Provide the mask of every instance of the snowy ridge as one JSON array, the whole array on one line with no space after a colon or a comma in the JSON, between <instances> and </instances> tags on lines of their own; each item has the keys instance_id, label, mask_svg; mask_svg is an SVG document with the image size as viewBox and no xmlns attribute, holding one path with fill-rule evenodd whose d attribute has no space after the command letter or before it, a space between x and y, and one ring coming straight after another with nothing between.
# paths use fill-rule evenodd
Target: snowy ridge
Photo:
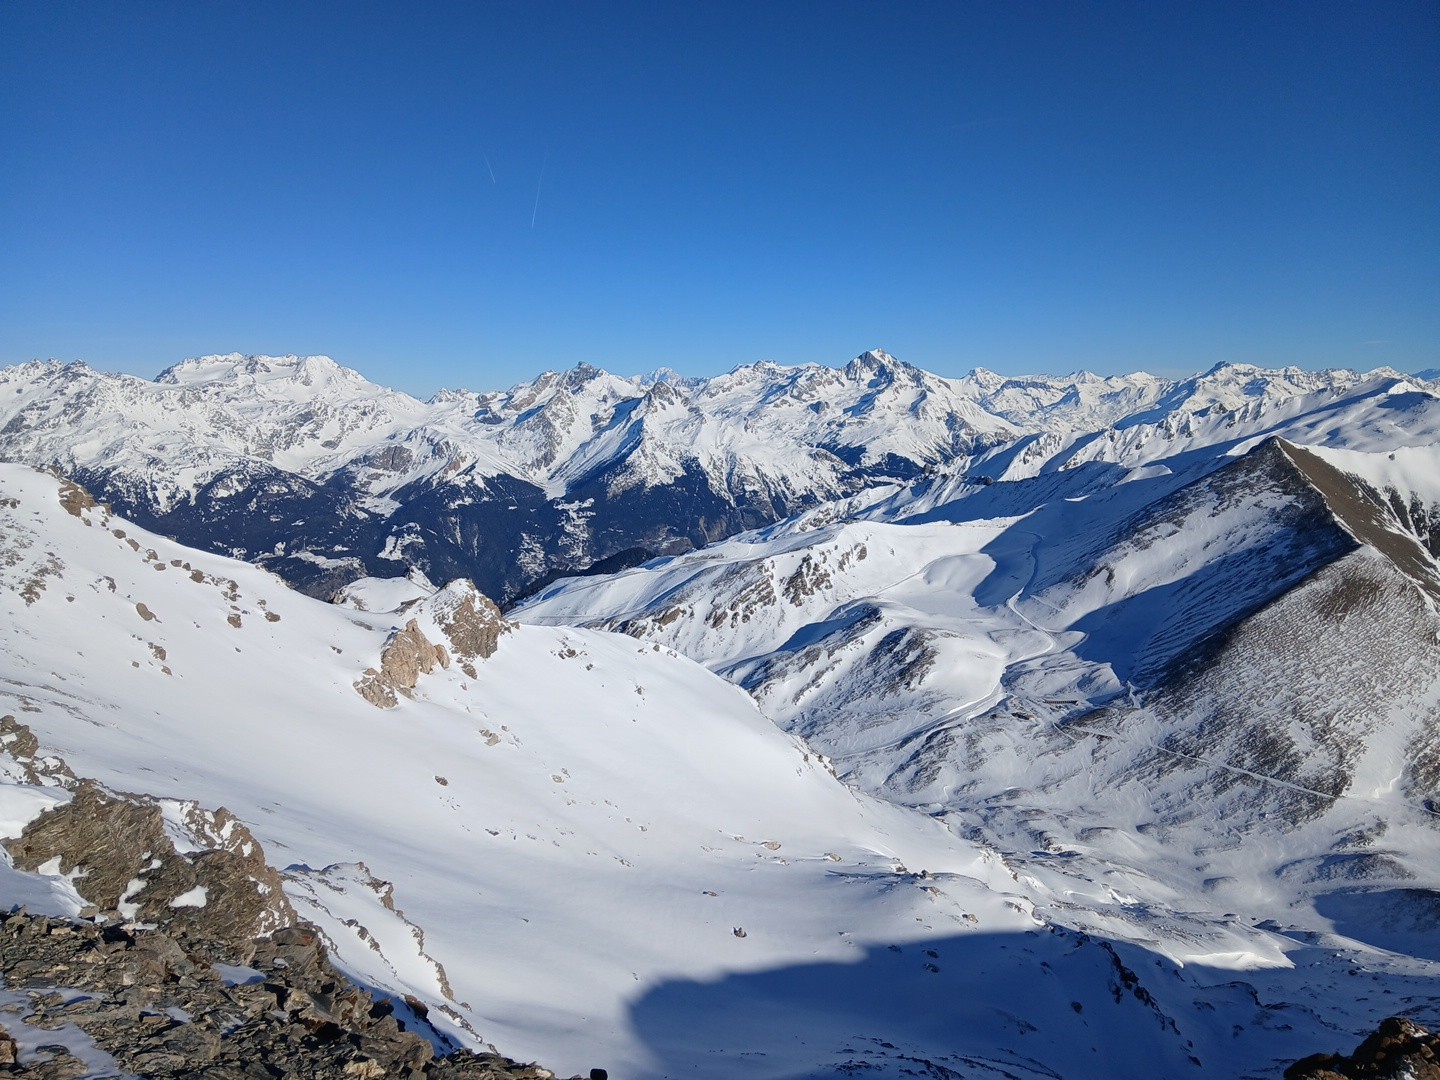
<instances>
[{"instance_id":1,"label":"snowy ridge","mask_svg":"<svg viewBox=\"0 0 1440 1080\"><path fill-rule=\"evenodd\" d=\"M128 376L99 374L82 364L30 363L0 372L6 445L12 455L77 468L125 469L124 452L152 454L140 464L157 466L163 453L197 457L189 488L177 481L174 492L190 491L216 474L226 456L252 459L317 480L387 443L445 445L447 437L466 453L486 461L481 476L501 471L532 484L557 485L555 495L633 443L647 443L663 463L691 447L701 459L745 459L758 446L802 445L856 447L877 460L888 454L954 454L955 432L969 425L969 434L1013 435L1006 425L947 392L948 383L879 353L868 353L841 370L753 365L712 380L621 379L583 364L500 393L441 392L428 403L376 386L327 357L210 356L175 364L151 382ZM639 462L616 479L620 484L665 482ZM408 470L372 483L376 495L403 485L419 475ZM60 420L87 428L87 437L66 448L60 439ZM892 422L904 413L932 423L924 435ZM806 431L792 432L795 420L806 420Z\"/></svg>"},{"instance_id":2,"label":"snowy ridge","mask_svg":"<svg viewBox=\"0 0 1440 1080\"><path fill-rule=\"evenodd\" d=\"M169 367L155 382L95 372L80 364L32 363L0 372L0 453L10 459L60 469L138 519L202 545L269 563L295 583L327 596L353 576L391 576L411 565L438 579L468 575L503 597L559 568L577 569L636 547L655 551L698 544L888 478L911 476L982 444L1013 438L1015 430L962 398L949 383L876 352L840 370L753 365L713 380L619 378L582 364L500 393L442 392L426 403L374 385L325 357L211 356Z\"/></svg>"}]
</instances>

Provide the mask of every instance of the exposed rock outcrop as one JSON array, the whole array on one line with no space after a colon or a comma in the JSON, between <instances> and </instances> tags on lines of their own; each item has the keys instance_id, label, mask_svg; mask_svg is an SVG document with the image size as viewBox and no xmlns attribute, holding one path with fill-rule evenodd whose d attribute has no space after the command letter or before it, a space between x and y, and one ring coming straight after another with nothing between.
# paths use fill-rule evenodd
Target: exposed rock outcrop
<instances>
[{"instance_id":1,"label":"exposed rock outcrop","mask_svg":"<svg viewBox=\"0 0 1440 1080\"><path fill-rule=\"evenodd\" d=\"M67 512L76 517L81 517L82 511L100 505L86 489L61 476L59 499L62 506ZM108 524L109 507L101 507L104 518L102 525Z\"/></svg>"},{"instance_id":2,"label":"exposed rock outcrop","mask_svg":"<svg viewBox=\"0 0 1440 1080\"><path fill-rule=\"evenodd\" d=\"M411 618L403 628L393 633L382 650L379 669L369 667L354 688L370 703L382 708L394 707L398 702L397 693L409 696L422 674L429 674L437 665L447 670L450 665L449 653L444 646L432 643L420 628L416 619Z\"/></svg>"},{"instance_id":3,"label":"exposed rock outcrop","mask_svg":"<svg viewBox=\"0 0 1440 1080\"><path fill-rule=\"evenodd\" d=\"M73 876L86 897L102 914L128 921L162 925L191 950L244 963L252 939L294 924L298 918L283 892L280 876L265 862L263 851L246 828L223 809L209 819L202 839L215 844L181 855L168 832L159 803L112 795L91 780L82 780L74 787L72 800L42 814L6 845L18 870L35 871L46 865L49 872Z\"/></svg>"},{"instance_id":4,"label":"exposed rock outcrop","mask_svg":"<svg viewBox=\"0 0 1440 1080\"><path fill-rule=\"evenodd\" d=\"M18 721L13 714L0 715L0 775L8 774L20 782L40 786L56 786L70 787L79 782L62 758L42 753L38 741L28 726Z\"/></svg>"},{"instance_id":5,"label":"exposed rock outcrop","mask_svg":"<svg viewBox=\"0 0 1440 1080\"><path fill-rule=\"evenodd\" d=\"M514 628L514 624L505 620L499 608L468 581L453 582L429 600L432 616L449 642L453 653L474 678L473 661L490 658L497 649L500 638Z\"/></svg>"},{"instance_id":6,"label":"exposed rock outcrop","mask_svg":"<svg viewBox=\"0 0 1440 1080\"><path fill-rule=\"evenodd\" d=\"M433 595L409 606L410 617L403 628L393 632L382 649L379 667L369 668L353 686L367 701L383 709L397 706L400 695L411 696L421 676L438 668L449 669L453 655L460 668L472 679L477 675L476 661L487 659L496 652L500 638L514 628L514 624L504 619L498 607L465 579L453 581Z\"/></svg>"}]
</instances>

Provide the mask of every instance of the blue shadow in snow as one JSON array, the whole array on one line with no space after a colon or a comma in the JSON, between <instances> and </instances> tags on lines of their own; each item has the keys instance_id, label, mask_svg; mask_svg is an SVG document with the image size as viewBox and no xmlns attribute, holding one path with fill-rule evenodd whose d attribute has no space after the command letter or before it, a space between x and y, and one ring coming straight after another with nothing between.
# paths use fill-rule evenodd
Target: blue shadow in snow
<instances>
[{"instance_id":1,"label":"blue shadow in snow","mask_svg":"<svg viewBox=\"0 0 1440 1080\"><path fill-rule=\"evenodd\" d=\"M1440 962L1440 891L1420 888L1391 888L1376 890L1342 890L1321 897L1315 901L1316 912L1333 922L1336 932L1374 947Z\"/></svg>"},{"instance_id":2,"label":"blue shadow in snow","mask_svg":"<svg viewBox=\"0 0 1440 1080\"><path fill-rule=\"evenodd\" d=\"M814 962L725 976L711 981L677 979L655 987L632 1005L632 1027L656 1063L652 1076L730 1080L839 1080L856 1076L1073 1080L1237 1075L1242 1061L1249 1075L1278 1075L1286 1064L1335 1042L1336 1007L1313 1011L1282 1004L1283 1024L1257 1009L1257 992L1245 974L1190 966L1184 970L1142 949L1054 927L1025 932L991 933L979 929L913 942L855 950L853 962ZM1271 971L1264 992L1291 1001L1314 1001L1302 971ZM1370 1004L1344 1000L1342 1025L1377 1024L1396 1003L1380 997ZM737 966L759 930L734 943Z\"/></svg>"}]
</instances>

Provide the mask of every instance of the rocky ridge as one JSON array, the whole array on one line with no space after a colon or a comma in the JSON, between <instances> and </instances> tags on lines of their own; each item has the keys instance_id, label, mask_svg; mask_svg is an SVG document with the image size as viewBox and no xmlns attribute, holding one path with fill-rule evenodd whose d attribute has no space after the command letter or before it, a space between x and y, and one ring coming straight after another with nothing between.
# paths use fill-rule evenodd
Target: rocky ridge
<instances>
[{"instance_id":1,"label":"rocky ridge","mask_svg":"<svg viewBox=\"0 0 1440 1080\"><path fill-rule=\"evenodd\" d=\"M0 914L0 960L9 1004L1 1008L0 1058L7 1040L13 1046L8 1074L60 1080L93 1075L95 1062L76 1045L76 1028L111 1061L109 1067L156 1080L202 1077L212 1080L272 1080L276 1077L379 1079L385 1077L451 1080L552 1080L551 1071L464 1049L436 1051L433 1030L405 1004L376 998L335 971L313 929L300 925L282 928L250 943L247 964L214 963L192 951L196 939L132 924L64 920L21 911Z\"/></svg>"}]
</instances>

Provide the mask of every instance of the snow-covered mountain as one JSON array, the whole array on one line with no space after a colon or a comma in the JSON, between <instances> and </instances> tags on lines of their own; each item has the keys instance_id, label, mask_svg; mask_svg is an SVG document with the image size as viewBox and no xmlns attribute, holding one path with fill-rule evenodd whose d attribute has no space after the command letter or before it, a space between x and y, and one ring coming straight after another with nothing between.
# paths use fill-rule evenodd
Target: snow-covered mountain
<instances>
[{"instance_id":1,"label":"snow-covered mountain","mask_svg":"<svg viewBox=\"0 0 1440 1080\"><path fill-rule=\"evenodd\" d=\"M81 364L31 363L0 371L0 457L60 470L134 518L198 546L262 562L300 586L323 596L356 577L420 569L436 581L464 575L504 600L547 576L696 546L881 483L903 481L965 453L1014 438L1016 429L975 405L956 385L873 351L838 369L756 364L713 379L619 378L585 365L498 393L442 392L427 403L374 385L325 357L206 357L169 368L154 381L97 373Z\"/></svg>"},{"instance_id":2,"label":"snow-covered mountain","mask_svg":"<svg viewBox=\"0 0 1440 1080\"><path fill-rule=\"evenodd\" d=\"M186 362L153 383L38 363L0 373L3 453L83 478L145 519L130 523L64 479L0 465L0 709L76 772L121 790L233 811L284 873L285 892L362 984L418 998L453 1037L568 1070L600 1063L628 1076L1271 1076L1310 1051L1348 1045L1390 1014L1439 1021L1440 801L1440 402L1429 383L1391 373L1269 371L1229 365L1177 383L1146 376L939 380L877 353L837 370L756 365L713 380L622 379L583 367L498 394L443 393L427 404L373 386L327 361L232 357ZM622 570L554 581L505 617L462 577L521 559L530 579L613 556ZM53 775L11 774L0 817L12 834L65 792ZM149 524L270 565L338 602L312 601L256 565L180 546ZM74 911L85 880L15 883Z\"/></svg>"},{"instance_id":3,"label":"snow-covered mountain","mask_svg":"<svg viewBox=\"0 0 1440 1080\"><path fill-rule=\"evenodd\" d=\"M955 792L976 795L978 758L961 755L965 776L936 774L918 785L919 739L954 744L957 731L1001 704L1057 722L1167 686L1274 604L1327 575L1368 579L1360 594L1369 602L1390 589L1411 615L1379 618L1369 640L1413 622L1410 644L1391 644L1410 677L1364 690L1372 708L1385 694L1414 703L1419 729L1396 734L1426 761L1436 736L1412 679L1423 670L1434 636L1426 620L1439 594L1440 397L1386 375L1279 398L1266 389L1245 405L1214 390L1214 372L1171 392L1172 407L1096 432L1031 437L987 452L878 502L833 505L780 525L616 575L558 582L521 607L521 618L603 625L678 649L749 689L775 719L853 761L880 752L867 785L894 797L941 807ZM1295 677L1323 684L1343 669L1319 659ZM1424 769L1409 779L1413 799L1430 798L1434 777ZM1337 631L1334 614L1313 620L1312 640Z\"/></svg>"},{"instance_id":4,"label":"snow-covered mountain","mask_svg":"<svg viewBox=\"0 0 1440 1080\"><path fill-rule=\"evenodd\" d=\"M519 620L612 628L690 655L750 691L766 714L831 757L843 777L861 789L947 820L954 832L998 846L1019 871L1070 896L1057 905L1082 925L1119 937L1137 931L1136 912L1176 904L1202 922L1265 918L1343 932L1383 948L1440 960L1422 941L1440 909L1440 530L1440 397L1395 375L1224 379L1218 370L1165 391L1163 401L1097 431L1065 427L996 448L879 501L858 499L616 575L559 581L518 608ZM1096 883L1088 889L1058 884L1072 872Z\"/></svg>"},{"instance_id":5,"label":"snow-covered mountain","mask_svg":"<svg viewBox=\"0 0 1440 1080\"><path fill-rule=\"evenodd\" d=\"M983 371L950 381L872 350L841 368L753 363L716 378L616 377L583 364L501 392L442 391L427 403L375 385L326 357L212 356L177 364L152 382L69 364L35 362L0 371L0 458L59 470L137 521L195 546L265 564L305 591L325 598L358 576L401 576L413 567L438 582L464 576L504 603L563 573L624 568L656 555L678 553L845 497L886 495L937 471L978 468L990 479L1115 453L1157 434L1169 440L1320 394L1344 394L1366 378L1350 372L1267 371L1229 364L1179 384L1147 375L1006 378Z\"/></svg>"}]
</instances>

